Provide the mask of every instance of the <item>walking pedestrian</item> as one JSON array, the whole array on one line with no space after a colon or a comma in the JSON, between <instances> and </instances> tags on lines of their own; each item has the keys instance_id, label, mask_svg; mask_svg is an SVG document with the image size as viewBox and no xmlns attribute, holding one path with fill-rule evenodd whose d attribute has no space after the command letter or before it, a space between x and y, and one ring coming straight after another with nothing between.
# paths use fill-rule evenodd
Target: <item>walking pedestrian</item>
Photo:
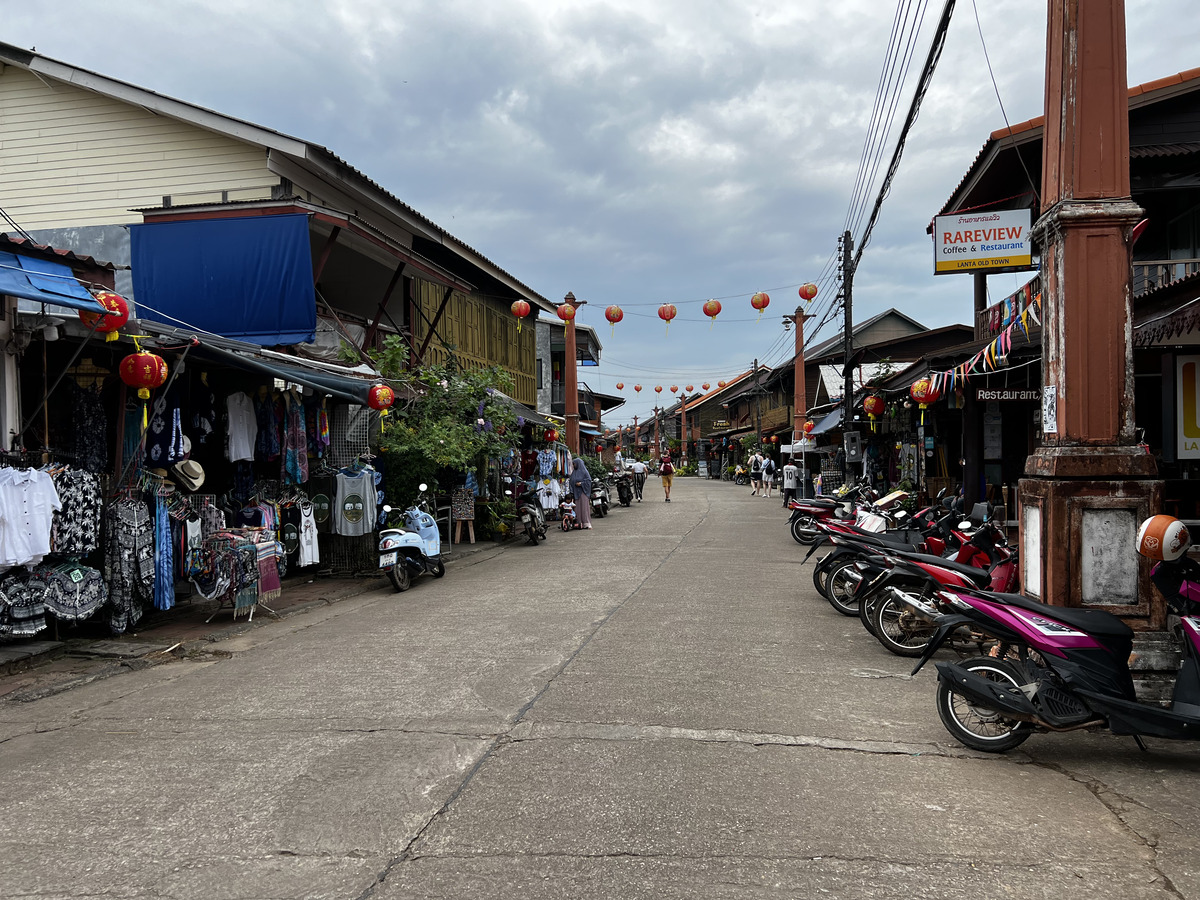
<instances>
[{"instance_id":1,"label":"walking pedestrian","mask_svg":"<svg viewBox=\"0 0 1200 900\"><path fill-rule=\"evenodd\" d=\"M752 496L758 495L761 496L762 480L762 458L756 451L750 461L750 473L752 488Z\"/></svg>"},{"instance_id":2,"label":"walking pedestrian","mask_svg":"<svg viewBox=\"0 0 1200 900\"><path fill-rule=\"evenodd\" d=\"M592 481L590 474L581 458L574 458L570 481L578 522L574 527L578 529L592 529L590 514Z\"/></svg>"},{"instance_id":3,"label":"walking pedestrian","mask_svg":"<svg viewBox=\"0 0 1200 900\"><path fill-rule=\"evenodd\" d=\"M764 458L762 472L765 491L765 496L769 498L773 495L776 469L774 460L769 455Z\"/></svg>"},{"instance_id":4,"label":"walking pedestrian","mask_svg":"<svg viewBox=\"0 0 1200 900\"><path fill-rule=\"evenodd\" d=\"M638 502L642 501L644 485L647 477L647 467L645 463L636 457L631 465L631 470L633 477L633 484L635 496Z\"/></svg>"},{"instance_id":5,"label":"walking pedestrian","mask_svg":"<svg viewBox=\"0 0 1200 900\"><path fill-rule=\"evenodd\" d=\"M789 457L788 461L783 468L782 473L783 499L783 506L786 508L789 502L797 498L797 494L799 481L799 469L795 464L793 458Z\"/></svg>"},{"instance_id":6,"label":"walking pedestrian","mask_svg":"<svg viewBox=\"0 0 1200 900\"><path fill-rule=\"evenodd\" d=\"M660 475L665 496L665 502L670 502L670 496L673 479L673 475L675 470L669 452L663 455L660 467Z\"/></svg>"}]
</instances>

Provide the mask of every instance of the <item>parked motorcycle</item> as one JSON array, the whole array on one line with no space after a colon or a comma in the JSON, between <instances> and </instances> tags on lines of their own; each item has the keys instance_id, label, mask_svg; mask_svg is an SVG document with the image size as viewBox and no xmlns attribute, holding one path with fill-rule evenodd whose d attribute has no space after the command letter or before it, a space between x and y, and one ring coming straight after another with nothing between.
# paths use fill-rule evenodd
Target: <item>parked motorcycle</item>
<instances>
[{"instance_id":1,"label":"parked motorcycle","mask_svg":"<svg viewBox=\"0 0 1200 900\"><path fill-rule=\"evenodd\" d=\"M885 498L879 498L863 481L840 489L833 496L789 501L788 506L790 511L789 530L794 540L801 544L810 546L821 541L821 532L817 524L833 520L853 521L861 527L878 532L886 530L889 522L884 513L906 496L906 492L894 492Z\"/></svg>"},{"instance_id":2,"label":"parked motorcycle","mask_svg":"<svg viewBox=\"0 0 1200 900\"><path fill-rule=\"evenodd\" d=\"M416 500L401 516L403 527L381 528L379 543L379 569L385 573L398 593L409 589L412 578L422 574L431 574L438 579L445 574L445 565L441 558L441 536L435 519L428 510L428 485L422 482ZM383 508L385 525L394 509L386 504Z\"/></svg>"},{"instance_id":3,"label":"parked motorcycle","mask_svg":"<svg viewBox=\"0 0 1200 900\"><path fill-rule=\"evenodd\" d=\"M987 752L1004 752L1022 744L1032 733L1106 727L1112 734L1131 735L1144 751L1143 735L1182 740L1200 740L1200 567L1185 556L1192 540L1182 521L1160 514L1145 520L1138 532L1137 551L1156 562L1151 577L1180 621L1183 655L1169 708L1137 700L1128 664L1134 631L1118 618L1104 611L1050 606L1017 594L992 594L955 588L946 590L944 599L955 611L938 619L938 629L912 673L918 672L952 633L967 624L997 639L993 653L959 662L937 662L938 680L936 699L939 717L952 736L969 748Z\"/></svg>"},{"instance_id":4,"label":"parked motorcycle","mask_svg":"<svg viewBox=\"0 0 1200 900\"><path fill-rule=\"evenodd\" d=\"M741 464L738 464L735 469L734 478L735 484L743 486L749 484L750 478L750 474L748 468Z\"/></svg>"},{"instance_id":5,"label":"parked motorcycle","mask_svg":"<svg viewBox=\"0 0 1200 900\"><path fill-rule=\"evenodd\" d=\"M545 516L540 504L537 491L529 488L527 484L514 476L506 476L505 495L513 499L517 509L518 520L522 523L523 531L530 543L536 546L540 540L546 540L547 530Z\"/></svg>"},{"instance_id":6,"label":"parked motorcycle","mask_svg":"<svg viewBox=\"0 0 1200 900\"><path fill-rule=\"evenodd\" d=\"M631 505L634 498L633 481L633 474L628 471L622 471L614 477L619 502L623 505L627 507Z\"/></svg>"},{"instance_id":7,"label":"parked motorcycle","mask_svg":"<svg viewBox=\"0 0 1200 900\"><path fill-rule=\"evenodd\" d=\"M610 507L611 499L611 494L607 483L602 477L594 477L592 481L591 497L592 509L595 514L602 518L607 516Z\"/></svg>"}]
</instances>

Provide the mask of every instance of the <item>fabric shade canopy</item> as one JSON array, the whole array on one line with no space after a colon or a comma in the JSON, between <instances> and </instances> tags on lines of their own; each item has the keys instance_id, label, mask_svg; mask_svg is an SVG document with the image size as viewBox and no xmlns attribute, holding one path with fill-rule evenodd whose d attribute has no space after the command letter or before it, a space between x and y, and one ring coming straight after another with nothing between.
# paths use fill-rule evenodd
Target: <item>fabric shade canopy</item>
<instances>
[{"instance_id":1,"label":"fabric shade canopy","mask_svg":"<svg viewBox=\"0 0 1200 900\"><path fill-rule=\"evenodd\" d=\"M89 291L77 280L68 266L52 261L0 251L0 294L95 313L105 312L104 308L94 299Z\"/></svg>"},{"instance_id":2,"label":"fabric shade canopy","mask_svg":"<svg viewBox=\"0 0 1200 900\"><path fill-rule=\"evenodd\" d=\"M839 407L828 414L818 422L808 434L810 438L823 433L840 426L842 422L842 409Z\"/></svg>"},{"instance_id":3,"label":"fabric shade canopy","mask_svg":"<svg viewBox=\"0 0 1200 900\"><path fill-rule=\"evenodd\" d=\"M265 346L311 343L315 340L316 308L307 214L290 214L285 215L144 224L131 226L133 282L140 317Z\"/></svg>"}]
</instances>

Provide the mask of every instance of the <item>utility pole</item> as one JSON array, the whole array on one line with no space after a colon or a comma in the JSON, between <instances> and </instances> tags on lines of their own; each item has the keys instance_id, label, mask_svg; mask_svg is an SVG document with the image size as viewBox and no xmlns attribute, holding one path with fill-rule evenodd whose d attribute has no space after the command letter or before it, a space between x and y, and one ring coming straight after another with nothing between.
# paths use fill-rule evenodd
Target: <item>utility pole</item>
<instances>
[{"instance_id":1,"label":"utility pole","mask_svg":"<svg viewBox=\"0 0 1200 900\"><path fill-rule=\"evenodd\" d=\"M758 365L758 360L756 357L753 362L753 373L754 395L756 422L756 443L762 443L761 424L761 413L759 376Z\"/></svg>"},{"instance_id":2,"label":"utility pole","mask_svg":"<svg viewBox=\"0 0 1200 900\"><path fill-rule=\"evenodd\" d=\"M653 458L658 459L661 455L661 449L659 429L659 408L656 404L654 408L654 437Z\"/></svg>"},{"instance_id":3,"label":"utility pole","mask_svg":"<svg viewBox=\"0 0 1200 900\"><path fill-rule=\"evenodd\" d=\"M565 323L564 379L566 431L566 440L572 455L578 455L580 451L580 441L578 395L576 338L573 314ZM569 305L576 309L587 302L577 300L572 292L568 292L564 299L564 305Z\"/></svg>"},{"instance_id":4,"label":"utility pole","mask_svg":"<svg viewBox=\"0 0 1200 900\"><path fill-rule=\"evenodd\" d=\"M638 416L634 415L633 420L632 451L636 457L638 451L639 441L638 420Z\"/></svg>"},{"instance_id":5,"label":"utility pole","mask_svg":"<svg viewBox=\"0 0 1200 900\"><path fill-rule=\"evenodd\" d=\"M686 408L686 392L681 394L680 408L681 412L681 450L680 454L681 464L686 463L687 455L687 450L688 430Z\"/></svg>"},{"instance_id":6,"label":"utility pole","mask_svg":"<svg viewBox=\"0 0 1200 900\"><path fill-rule=\"evenodd\" d=\"M854 394L852 360L853 356L852 319L852 292L854 272L853 251L853 237L849 229L842 235L842 292L844 315L844 371L842 424L844 435L853 432L852 415ZM847 458L843 465L843 477L846 484L850 482L850 464Z\"/></svg>"},{"instance_id":7,"label":"utility pole","mask_svg":"<svg viewBox=\"0 0 1200 900\"><path fill-rule=\"evenodd\" d=\"M784 315L785 329L794 324L796 329L795 338L793 409L792 458L796 456L795 447L801 441L807 439L803 431L803 426L807 416L806 377L804 355L804 321L815 316L804 313L804 306L798 306L793 316ZM808 475L806 453L801 452L801 486L798 496L808 497Z\"/></svg>"}]
</instances>

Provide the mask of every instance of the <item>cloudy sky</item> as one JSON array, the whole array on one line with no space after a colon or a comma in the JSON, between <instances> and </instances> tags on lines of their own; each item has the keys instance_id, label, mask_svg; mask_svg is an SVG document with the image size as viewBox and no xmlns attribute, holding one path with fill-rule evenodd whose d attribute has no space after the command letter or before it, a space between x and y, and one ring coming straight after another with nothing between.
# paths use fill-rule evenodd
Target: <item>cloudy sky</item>
<instances>
[{"instance_id":1,"label":"cloudy sky","mask_svg":"<svg viewBox=\"0 0 1200 900\"><path fill-rule=\"evenodd\" d=\"M645 414L654 402L653 384L714 382L748 368L754 358L778 364L793 351L779 316L796 308L798 285L826 275L856 194L855 182L898 5L886 0L606 0L245 0L28 3L0 0L0 40L324 145L553 301L570 291L588 301L577 321L597 327L604 345L602 367L581 370L581 380L610 393L621 380L630 401L612 421ZM971 279L932 275L932 248L924 227L961 178L991 131L1042 113L1046 1L978 3L958 1L940 65L854 283L856 322L894 306L931 327L970 321ZM1200 66L1200 23L1191 0L1127 0L1130 85ZM904 9L926 7L884 158L890 155L944 0L900 0ZM989 289L998 300L1025 279L1009 274L990 278ZM760 320L748 301L755 291L768 291L772 303ZM668 334L655 311L665 301L679 306ZM710 297L725 307L712 327L699 308ZM614 334L602 316L609 303L626 311ZM873 203L879 181L857 194ZM984 54L985 45L1003 105L1001 109Z\"/></svg>"}]
</instances>

